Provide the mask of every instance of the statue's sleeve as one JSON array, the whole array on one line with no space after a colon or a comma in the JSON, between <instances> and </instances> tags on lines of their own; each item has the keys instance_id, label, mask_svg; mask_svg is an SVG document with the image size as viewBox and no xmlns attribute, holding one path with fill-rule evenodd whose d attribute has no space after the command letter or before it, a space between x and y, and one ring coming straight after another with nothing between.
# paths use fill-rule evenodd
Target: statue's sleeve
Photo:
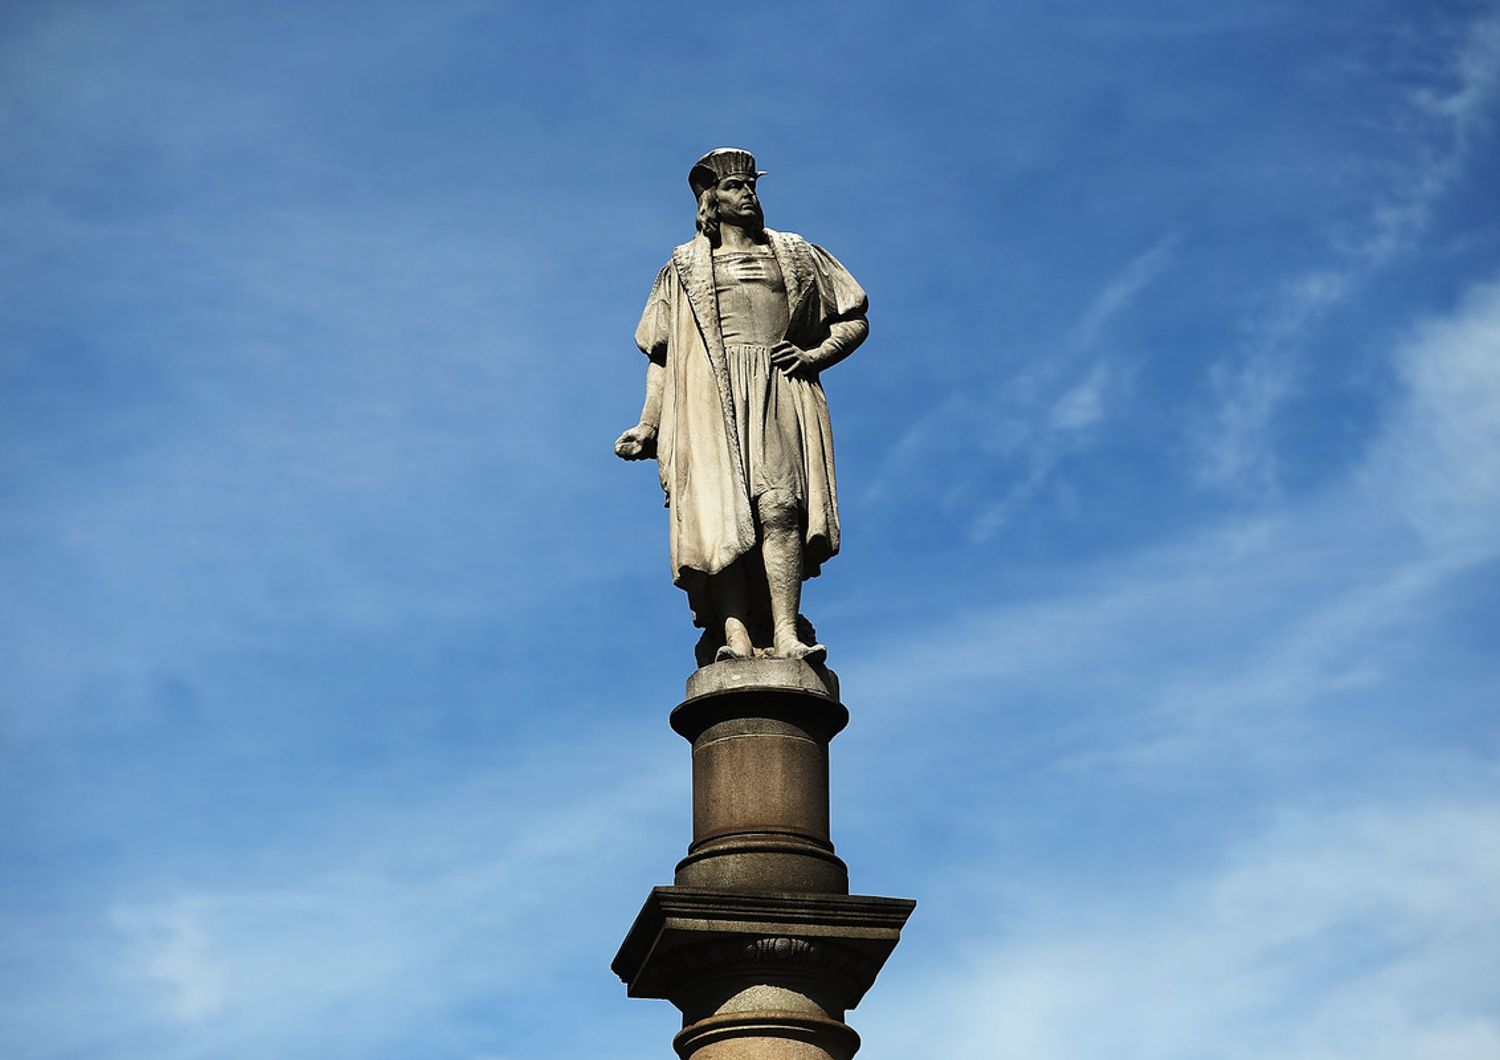
<instances>
[{"instance_id":1,"label":"statue's sleeve","mask_svg":"<svg viewBox=\"0 0 1500 1060\"><path fill-rule=\"evenodd\" d=\"M808 243L810 251L825 323L863 318L868 313L868 298L864 290L844 266L830 253L819 245Z\"/></svg>"},{"instance_id":2,"label":"statue's sleeve","mask_svg":"<svg viewBox=\"0 0 1500 1060\"><path fill-rule=\"evenodd\" d=\"M635 335L635 341L640 350L655 362L664 363L672 325L670 298L671 284L675 282L672 263L668 262L658 275L653 285Z\"/></svg>"},{"instance_id":3,"label":"statue's sleeve","mask_svg":"<svg viewBox=\"0 0 1500 1060\"><path fill-rule=\"evenodd\" d=\"M814 244L808 244L818 291L822 337L816 348L807 351L812 367L819 372L840 362L860 346L868 334L868 299L864 290L841 263L823 248Z\"/></svg>"}]
</instances>

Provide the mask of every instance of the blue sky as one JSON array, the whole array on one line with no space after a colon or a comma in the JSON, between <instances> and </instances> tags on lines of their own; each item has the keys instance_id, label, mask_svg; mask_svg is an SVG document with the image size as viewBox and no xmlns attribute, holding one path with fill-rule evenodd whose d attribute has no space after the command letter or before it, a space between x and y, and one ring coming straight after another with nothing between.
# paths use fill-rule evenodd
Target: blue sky
<instances>
[{"instance_id":1,"label":"blue sky","mask_svg":"<svg viewBox=\"0 0 1500 1060\"><path fill-rule=\"evenodd\" d=\"M655 476L609 452L638 409L643 363L630 338L655 270L693 229L687 167L721 143L757 152L768 222L831 247L872 293L871 340L827 377L838 445L845 548L806 596L854 717L833 748L834 833L858 891L920 900L902 945L851 1023L866 1037L862 1058L1478 1060L1500 1056L1500 664L1495 635L1500 604L1500 8L1491 3L1138 3L874 4L124 3L11 3L0 10L0 964L0 1053L13 1060L646 1058L666 1055L677 1014L662 1002L628 1001L607 965L649 886L666 882L689 837L687 748L665 725L691 664L694 632L669 572Z\"/></svg>"}]
</instances>

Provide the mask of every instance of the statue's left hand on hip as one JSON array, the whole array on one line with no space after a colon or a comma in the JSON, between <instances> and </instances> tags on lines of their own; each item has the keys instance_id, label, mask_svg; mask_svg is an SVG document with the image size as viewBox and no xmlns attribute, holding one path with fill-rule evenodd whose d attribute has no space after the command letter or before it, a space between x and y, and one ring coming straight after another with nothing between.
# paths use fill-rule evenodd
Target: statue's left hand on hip
<instances>
[{"instance_id":1,"label":"statue's left hand on hip","mask_svg":"<svg viewBox=\"0 0 1500 1060\"><path fill-rule=\"evenodd\" d=\"M770 359L773 365L789 378L811 378L817 371L808 352L787 341L781 341L771 348Z\"/></svg>"}]
</instances>

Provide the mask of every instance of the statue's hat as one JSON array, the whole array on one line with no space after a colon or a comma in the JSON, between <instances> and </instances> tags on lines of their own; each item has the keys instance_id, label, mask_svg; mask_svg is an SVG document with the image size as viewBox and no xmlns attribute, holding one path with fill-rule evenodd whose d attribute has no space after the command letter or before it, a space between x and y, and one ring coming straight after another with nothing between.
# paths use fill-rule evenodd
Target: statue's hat
<instances>
[{"instance_id":1,"label":"statue's hat","mask_svg":"<svg viewBox=\"0 0 1500 1060\"><path fill-rule=\"evenodd\" d=\"M721 147L706 153L693 165L688 178L695 197L700 197L705 190L716 185L719 181L731 175L761 176L765 173L757 170L754 156L749 152L739 148Z\"/></svg>"}]
</instances>

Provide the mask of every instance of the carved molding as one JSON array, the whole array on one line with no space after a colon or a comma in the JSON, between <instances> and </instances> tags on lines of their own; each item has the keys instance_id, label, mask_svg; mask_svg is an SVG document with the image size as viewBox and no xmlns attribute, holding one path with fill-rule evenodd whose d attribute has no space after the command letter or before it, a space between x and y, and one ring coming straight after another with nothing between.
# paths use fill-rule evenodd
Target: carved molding
<instances>
[{"instance_id":1,"label":"carved molding","mask_svg":"<svg viewBox=\"0 0 1500 1060\"><path fill-rule=\"evenodd\" d=\"M828 973L848 979L867 987L879 971L879 963L848 947L820 939L768 935L725 939L681 948L659 957L665 976L675 979L719 973L732 973L765 966Z\"/></svg>"}]
</instances>

